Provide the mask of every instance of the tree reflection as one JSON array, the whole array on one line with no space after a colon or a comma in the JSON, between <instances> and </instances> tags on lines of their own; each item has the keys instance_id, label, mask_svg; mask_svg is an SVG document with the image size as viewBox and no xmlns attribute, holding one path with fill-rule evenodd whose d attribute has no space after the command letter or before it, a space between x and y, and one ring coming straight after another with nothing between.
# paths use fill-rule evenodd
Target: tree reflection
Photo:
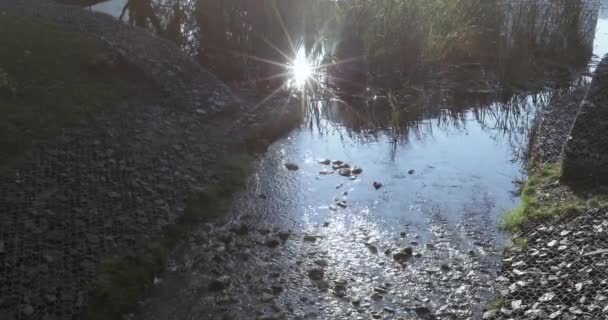
<instances>
[{"instance_id":1,"label":"tree reflection","mask_svg":"<svg viewBox=\"0 0 608 320\"><path fill-rule=\"evenodd\" d=\"M569 87L576 74L584 71L591 57L594 34L600 7L590 0L465 0L461 1L359 0L344 1L310 0L129 0L120 15L131 24L147 28L175 42L224 80L242 86L252 86L259 92L280 88L288 75L285 67L301 48L319 66L318 78L307 91L308 126L321 131L332 125L348 128L348 133L373 140L378 131L389 133L399 144L414 136L423 139L437 130L466 127L467 116L471 115L498 139L507 139L514 145L524 141L527 128L538 107L546 103L553 92ZM518 150L515 156L522 157L524 151Z\"/></svg>"}]
</instances>

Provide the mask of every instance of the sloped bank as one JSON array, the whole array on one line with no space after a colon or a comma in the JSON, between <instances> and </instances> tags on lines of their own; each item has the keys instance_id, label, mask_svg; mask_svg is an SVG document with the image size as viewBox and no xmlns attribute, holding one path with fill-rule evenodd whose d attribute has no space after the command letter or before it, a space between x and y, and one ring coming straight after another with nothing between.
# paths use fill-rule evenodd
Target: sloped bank
<instances>
[{"instance_id":1,"label":"sloped bank","mask_svg":"<svg viewBox=\"0 0 608 320\"><path fill-rule=\"evenodd\" d=\"M563 177L563 150L580 110L581 102L587 98L588 86L583 85L557 95L549 108L541 114L534 139L530 144L529 178L522 190L522 205L506 215L503 226L514 233L513 244L504 254L502 271L497 279L498 295L483 316L484 319L599 319L608 316L608 266L605 262L608 246L608 197L600 186L573 184Z\"/></svg>"},{"instance_id":2,"label":"sloped bank","mask_svg":"<svg viewBox=\"0 0 608 320\"><path fill-rule=\"evenodd\" d=\"M253 154L274 139L289 130L300 121L300 103L286 96L270 99L258 105L258 98L238 98L224 85L198 66L178 74L163 68L194 65L189 58L181 56L178 49L140 29L127 27L111 19L75 8L44 2L22 1L0 1L0 10L16 15L37 17L73 31L84 31L105 42L129 64L139 68L157 87L119 102L112 108L105 108L61 129L59 135L35 143L23 159L0 178L0 319L69 319L86 317L96 319L119 319L153 282L154 275L161 269L167 253L185 236L191 224L221 214L222 204L246 177L248 164ZM166 55L166 63L156 64L151 55ZM136 48L122 50L122 45Z\"/></svg>"}]
</instances>

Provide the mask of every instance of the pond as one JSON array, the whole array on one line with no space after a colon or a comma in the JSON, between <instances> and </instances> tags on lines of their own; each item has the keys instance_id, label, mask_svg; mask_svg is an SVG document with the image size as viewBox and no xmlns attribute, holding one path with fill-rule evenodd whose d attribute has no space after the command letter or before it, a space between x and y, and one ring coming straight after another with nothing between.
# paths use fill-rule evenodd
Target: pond
<instances>
[{"instance_id":1,"label":"pond","mask_svg":"<svg viewBox=\"0 0 608 320\"><path fill-rule=\"evenodd\" d=\"M113 0L90 7L167 36L232 85L258 88L261 97L275 90L304 92L307 116L302 126L274 143L258 161L246 191L236 195L228 218L211 229L206 224L193 233L207 244L190 244L173 259L173 269L140 310L141 319L153 319L171 313L173 318L233 316L247 318L285 313L288 319L396 318L427 318L452 319L477 318L493 294L493 280L500 267L500 255L509 237L498 228L503 214L519 204L517 181L524 178L527 146L535 118L556 94L586 81L598 58L608 52L608 15L599 1L563 2L580 4L575 9L544 1L498 1L498 14L477 2L470 15L497 15L496 26L487 25L482 31L458 30L431 35L446 41L440 45L425 38L429 31L420 26L417 32L386 28L378 31L379 22L374 20L367 26L389 41L388 50L375 50L383 44L354 22L367 20L369 12L405 14L414 8L401 8L398 1L386 1L397 7L349 7L342 1L310 1L310 6L287 1L272 9L242 1L168 1ZM242 245L249 258L234 261L236 253L214 242L217 231L240 223L260 232L246 240L253 243L280 230L291 230L292 238L278 249ZM195 290L202 280L221 274L232 280L231 291L222 297ZM342 176L336 168L319 162L339 160L362 169L361 174ZM198 266L193 261L212 261L223 249L232 252L211 267L204 263ZM240 58L228 64L220 53ZM361 84L359 88L345 88L344 82ZM287 170L286 163L295 163L300 170ZM264 23L254 16L274 17ZM407 40L408 51L396 48ZM429 14L426 8L416 8L418 14ZM321 279L315 279L313 272L321 272ZM296 12L285 12L291 4ZM360 39L346 41L359 33Z\"/></svg>"}]
</instances>

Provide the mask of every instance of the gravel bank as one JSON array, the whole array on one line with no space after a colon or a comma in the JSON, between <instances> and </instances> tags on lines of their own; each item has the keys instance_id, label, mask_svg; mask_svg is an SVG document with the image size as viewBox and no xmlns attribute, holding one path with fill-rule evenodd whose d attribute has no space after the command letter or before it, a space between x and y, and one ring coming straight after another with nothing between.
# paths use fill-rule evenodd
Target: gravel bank
<instances>
[{"instance_id":1,"label":"gravel bank","mask_svg":"<svg viewBox=\"0 0 608 320\"><path fill-rule=\"evenodd\" d=\"M130 250L138 243L159 232L163 226L174 223L184 210L189 195L217 182L222 175L222 160L231 154L231 148L253 138L273 138L298 123L299 103L284 97L271 99L258 106L253 98L239 99L228 88L190 59L179 54L179 50L143 30L126 26L106 16L44 1L19 1L1 0L0 10L29 14L53 21L69 29L90 33L108 43L128 62L139 67L156 85L146 97L134 97L108 112L92 116L75 127L64 129L60 136L36 144L24 161L9 174L0 178L0 308L0 319L77 319L87 304L87 295L100 263L104 258ZM179 107L166 107L157 103L167 95L181 100ZM238 108L226 109L236 103Z\"/></svg>"},{"instance_id":2,"label":"gravel bank","mask_svg":"<svg viewBox=\"0 0 608 320\"><path fill-rule=\"evenodd\" d=\"M558 180L541 179L529 191L536 202L548 207L558 207L563 212L558 216L535 222L527 222L513 238L514 245L504 253L502 272L497 280L500 293L491 310L484 313L483 319L603 319L608 317L608 266L605 262L608 252L606 244L608 233L608 210L604 209L605 196L598 190L576 190ZM563 148L587 88L585 84L558 94L548 108L541 114L535 137L531 144L531 164L533 177L543 166L560 166Z\"/></svg>"}]
</instances>

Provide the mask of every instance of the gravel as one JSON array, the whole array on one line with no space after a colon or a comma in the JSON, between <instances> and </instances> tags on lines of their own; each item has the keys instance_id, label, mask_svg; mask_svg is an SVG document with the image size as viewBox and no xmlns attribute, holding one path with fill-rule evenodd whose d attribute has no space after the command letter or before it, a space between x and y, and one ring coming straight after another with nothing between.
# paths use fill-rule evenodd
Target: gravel
<instances>
[{"instance_id":1,"label":"gravel","mask_svg":"<svg viewBox=\"0 0 608 320\"><path fill-rule=\"evenodd\" d=\"M486 313L485 319L602 319L608 315L608 269L606 243L608 243L608 209L590 209L579 216L556 218L530 226L517 237L526 237L526 244L522 246L515 246L506 253L503 263L503 271L497 280L500 286L502 305L498 312Z\"/></svg>"},{"instance_id":2,"label":"gravel","mask_svg":"<svg viewBox=\"0 0 608 320\"><path fill-rule=\"evenodd\" d=\"M126 26L106 16L44 1L22 1L0 0L0 10L11 10L52 20L71 30L87 32L105 41L129 62L141 68L157 87L151 88L145 97L133 97L111 111L94 115L71 128L65 128L60 136L37 142L21 163L0 179L0 319L62 319L77 318L87 304L87 293L96 275L98 264L107 257L127 251L143 239L158 233L164 226L174 223L183 212L189 195L217 182L222 173L223 160L233 143L242 143L253 136L264 138L268 128L274 134L294 124L294 109L298 111L298 103L289 103L277 113L275 105L286 105L284 97L278 96L259 106L252 115L246 112L255 103L252 98L238 98L231 90L169 43L140 29ZM180 99L180 104L173 109L161 106L154 102L167 95ZM239 108L231 110L231 103L239 102ZM247 229L238 229L237 233L246 234ZM230 296L222 301L233 301Z\"/></svg>"}]
</instances>

